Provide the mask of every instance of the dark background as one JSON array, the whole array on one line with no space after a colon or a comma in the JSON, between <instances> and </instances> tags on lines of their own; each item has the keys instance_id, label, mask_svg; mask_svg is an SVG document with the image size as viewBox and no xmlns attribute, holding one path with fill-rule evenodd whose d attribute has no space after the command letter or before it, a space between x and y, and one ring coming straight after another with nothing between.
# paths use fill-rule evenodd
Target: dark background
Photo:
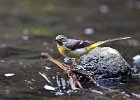
<instances>
[{"instance_id":1,"label":"dark background","mask_svg":"<svg viewBox=\"0 0 140 100\"><path fill-rule=\"evenodd\" d=\"M127 51L129 55L133 56L139 53L139 49L140 45L139 43L140 39L140 1L138 0L87 0L89 1L83 0L58 0L60 1L54 0L0 0L0 48L7 47L17 48L29 50L33 52L36 51L40 52L45 50L47 43L52 43L53 47L46 47L53 49L55 48L55 44L54 40L56 35L63 34L69 37L79 39L87 39L91 40L96 41L124 36L130 36L133 38L129 40L111 43L114 48L118 49L122 46L123 51L121 50L120 52L125 52ZM86 29L89 29L93 31L89 35L85 33ZM113 45L118 43L118 47ZM111 45L105 44L109 47ZM123 46L127 46L127 48L123 47ZM27 33L27 38L25 37ZM128 51L133 51L133 53ZM41 45L45 45L44 47ZM35 47L38 46L38 48Z\"/></svg>"}]
</instances>

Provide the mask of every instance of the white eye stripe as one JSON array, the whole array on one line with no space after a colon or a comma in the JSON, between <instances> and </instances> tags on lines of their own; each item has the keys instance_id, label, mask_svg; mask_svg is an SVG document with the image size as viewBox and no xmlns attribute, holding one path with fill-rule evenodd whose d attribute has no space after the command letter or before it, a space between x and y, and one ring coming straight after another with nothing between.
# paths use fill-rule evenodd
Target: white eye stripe
<instances>
[{"instance_id":1,"label":"white eye stripe","mask_svg":"<svg viewBox=\"0 0 140 100\"><path fill-rule=\"evenodd\" d=\"M61 38L59 39L67 39L63 37Z\"/></svg>"},{"instance_id":2,"label":"white eye stripe","mask_svg":"<svg viewBox=\"0 0 140 100\"><path fill-rule=\"evenodd\" d=\"M63 42L66 42L66 38L60 38L59 40Z\"/></svg>"}]
</instances>

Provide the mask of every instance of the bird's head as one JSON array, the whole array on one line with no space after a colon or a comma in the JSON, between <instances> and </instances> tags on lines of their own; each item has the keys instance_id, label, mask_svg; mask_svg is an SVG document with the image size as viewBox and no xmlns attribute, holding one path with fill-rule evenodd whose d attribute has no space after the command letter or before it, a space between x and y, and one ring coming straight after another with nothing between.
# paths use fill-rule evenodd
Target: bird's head
<instances>
[{"instance_id":1,"label":"bird's head","mask_svg":"<svg viewBox=\"0 0 140 100\"><path fill-rule=\"evenodd\" d=\"M59 45L63 45L63 42L64 44L67 40L67 36L66 38L64 35L58 35L55 40Z\"/></svg>"}]
</instances>

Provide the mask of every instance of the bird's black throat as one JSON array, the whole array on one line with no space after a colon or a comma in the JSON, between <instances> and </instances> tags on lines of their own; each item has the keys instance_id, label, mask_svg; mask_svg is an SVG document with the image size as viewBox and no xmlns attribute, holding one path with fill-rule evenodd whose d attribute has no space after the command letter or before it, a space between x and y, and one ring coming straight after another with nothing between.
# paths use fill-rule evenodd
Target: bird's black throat
<instances>
[{"instance_id":1,"label":"bird's black throat","mask_svg":"<svg viewBox=\"0 0 140 100\"><path fill-rule=\"evenodd\" d=\"M63 43L58 41L57 42L61 47L63 44Z\"/></svg>"}]
</instances>

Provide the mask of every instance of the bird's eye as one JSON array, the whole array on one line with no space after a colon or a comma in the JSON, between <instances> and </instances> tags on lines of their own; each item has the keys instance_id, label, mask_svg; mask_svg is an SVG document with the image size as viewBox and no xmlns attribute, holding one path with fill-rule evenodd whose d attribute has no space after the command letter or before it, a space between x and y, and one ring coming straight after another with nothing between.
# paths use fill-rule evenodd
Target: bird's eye
<instances>
[{"instance_id":1,"label":"bird's eye","mask_svg":"<svg viewBox=\"0 0 140 100\"><path fill-rule=\"evenodd\" d=\"M65 38L61 38L61 41L64 42L67 40Z\"/></svg>"}]
</instances>

